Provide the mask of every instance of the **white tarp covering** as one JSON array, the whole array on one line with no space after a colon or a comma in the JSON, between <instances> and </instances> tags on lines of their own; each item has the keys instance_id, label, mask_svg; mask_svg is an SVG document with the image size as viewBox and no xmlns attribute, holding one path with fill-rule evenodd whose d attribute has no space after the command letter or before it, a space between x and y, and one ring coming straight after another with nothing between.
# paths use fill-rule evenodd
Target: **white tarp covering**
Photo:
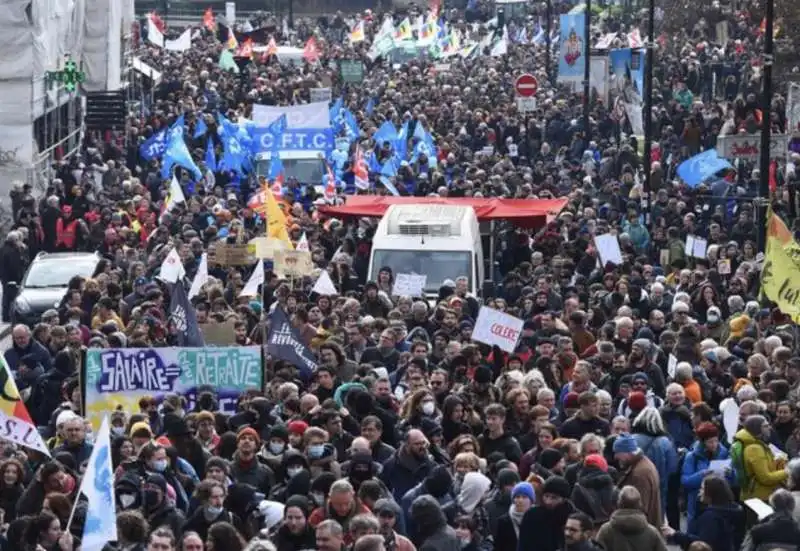
<instances>
[{"instance_id":1,"label":"white tarp covering","mask_svg":"<svg viewBox=\"0 0 800 551\"><path fill-rule=\"evenodd\" d=\"M7 199L10 184L9 171L22 173L33 162L32 89L34 70L34 41L35 27L26 8L31 4L28 0L4 0L0 5L0 57L3 61L0 65L0 142L0 198Z\"/></svg>"},{"instance_id":2,"label":"white tarp covering","mask_svg":"<svg viewBox=\"0 0 800 551\"><path fill-rule=\"evenodd\" d=\"M83 87L85 91L115 91L120 89L121 85L122 54L121 50L123 17L124 8L119 0L86 0L86 14L84 21L83 67L86 77Z\"/></svg>"}]
</instances>

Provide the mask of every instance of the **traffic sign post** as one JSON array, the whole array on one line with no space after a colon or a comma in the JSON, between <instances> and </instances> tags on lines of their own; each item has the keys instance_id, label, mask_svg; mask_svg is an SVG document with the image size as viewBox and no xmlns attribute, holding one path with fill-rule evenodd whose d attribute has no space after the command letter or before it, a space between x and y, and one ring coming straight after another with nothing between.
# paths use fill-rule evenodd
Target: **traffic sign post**
<instances>
[{"instance_id":1,"label":"traffic sign post","mask_svg":"<svg viewBox=\"0 0 800 551\"><path fill-rule=\"evenodd\" d=\"M535 76L528 74L522 74L517 79L514 86L517 96L519 96L527 98L535 96L538 90L538 81Z\"/></svg>"},{"instance_id":2,"label":"traffic sign post","mask_svg":"<svg viewBox=\"0 0 800 551\"><path fill-rule=\"evenodd\" d=\"M529 113L535 111L537 107L536 97L519 97L519 95L516 99L517 110L521 113Z\"/></svg>"}]
</instances>

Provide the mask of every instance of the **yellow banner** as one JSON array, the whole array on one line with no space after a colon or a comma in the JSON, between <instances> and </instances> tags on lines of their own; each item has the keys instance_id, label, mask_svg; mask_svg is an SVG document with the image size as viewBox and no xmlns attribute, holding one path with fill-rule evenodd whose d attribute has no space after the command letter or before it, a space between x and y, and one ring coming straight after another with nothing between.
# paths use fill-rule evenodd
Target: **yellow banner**
<instances>
[{"instance_id":1,"label":"yellow banner","mask_svg":"<svg viewBox=\"0 0 800 551\"><path fill-rule=\"evenodd\" d=\"M779 217L770 211L767 224L766 252L761 275L762 290L767 298L776 303L781 311L792 318L796 323L800 322L800 245L794 240L790 231Z\"/></svg>"}]
</instances>

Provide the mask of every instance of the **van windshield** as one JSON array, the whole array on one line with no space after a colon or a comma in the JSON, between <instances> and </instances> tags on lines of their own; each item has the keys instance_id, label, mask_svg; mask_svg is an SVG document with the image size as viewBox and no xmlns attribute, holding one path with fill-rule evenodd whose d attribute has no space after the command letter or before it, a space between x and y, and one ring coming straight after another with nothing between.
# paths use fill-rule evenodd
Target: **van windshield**
<instances>
[{"instance_id":1,"label":"van windshield","mask_svg":"<svg viewBox=\"0 0 800 551\"><path fill-rule=\"evenodd\" d=\"M454 280L459 277L466 276L469 281L469 289L472 285L471 253L467 251L423 251L401 250L373 250L372 272L369 277L373 281L377 281L378 275L382 267L390 267L393 274L418 274L427 276L425 292L437 293L444 280L449 279Z\"/></svg>"},{"instance_id":2,"label":"van windshield","mask_svg":"<svg viewBox=\"0 0 800 551\"><path fill-rule=\"evenodd\" d=\"M295 178L299 183L314 185L321 185L323 175L325 172L325 164L320 158L311 158L309 159L283 159L282 162L284 169L284 179ZM270 170L270 159L260 159L256 161L256 174L260 176L265 176L269 174Z\"/></svg>"}]
</instances>

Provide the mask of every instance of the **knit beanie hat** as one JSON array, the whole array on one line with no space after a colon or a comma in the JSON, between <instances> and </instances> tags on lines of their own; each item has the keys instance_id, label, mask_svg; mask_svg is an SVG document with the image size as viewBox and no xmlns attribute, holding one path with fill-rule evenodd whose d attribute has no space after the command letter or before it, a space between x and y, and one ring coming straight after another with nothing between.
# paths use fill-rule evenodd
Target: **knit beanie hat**
<instances>
[{"instance_id":1,"label":"knit beanie hat","mask_svg":"<svg viewBox=\"0 0 800 551\"><path fill-rule=\"evenodd\" d=\"M616 438L613 445L613 453L636 453L640 449L635 437L627 433L623 433Z\"/></svg>"},{"instance_id":2,"label":"knit beanie hat","mask_svg":"<svg viewBox=\"0 0 800 551\"><path fill-rule=\"evenodd\" d=\"M512 490L511 495L512 499L518 496L524 496L529 498L532 503L535 503L535 492L533 487L530 483L526 482L519 482Z\"/></svg>"},{"instance_id":3,"label":"knit beanie hat","mask_svg":"<svg viewBox=\"0 0 800 551\"><path fill-rule=\"evenodd\" d=\"M257 446L260 446L261 442L260 437L257 431L251 427L244 427L238 432L236 441L239 442L244 436L248 436L252 437L255 441Z\"/></svg>"},{"instance_id":4,"label":"knit beanie hat","mask_svg":"<svg viewBox=\"0 0 800 551\"><path fill-rule=\"evenodd\" d=\"M567 499L571 496L571 490L569 482L561 476L552 476L545 481L542 492L545 494L550 494Z\"/></svg>"}]
</instances>

